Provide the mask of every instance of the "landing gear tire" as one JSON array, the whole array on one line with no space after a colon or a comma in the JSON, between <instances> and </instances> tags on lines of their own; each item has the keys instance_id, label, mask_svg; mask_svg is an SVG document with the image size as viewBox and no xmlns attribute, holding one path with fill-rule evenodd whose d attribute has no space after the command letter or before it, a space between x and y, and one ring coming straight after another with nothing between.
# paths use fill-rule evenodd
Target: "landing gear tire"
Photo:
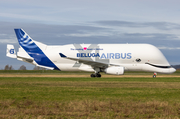
<instances>
[{"instance_id":1,"label":"landing gear tire","mask_svg":"<svg viewBox=\"0 0 180 119\"><path fill-rule=\"evenodd\" d=\"M102 74L97 73L96 76L97 77L99 77L100 79L101 75Z\"/></svg>"},{"instance_id":2,"label":"landing gear tire","mask_svg":"<svg viewBox=\"0 0 180 119\"><path fill-rule=\"evenodd\" d=\"M93 78L96 77L100 78L101 76L102 75L98 73L97 74L93 74L89 75Z\"/></svg>"},{"instance_id":3,"label":"landing gear tire","mask_svg":"<svg viewBox=\"0 0 180 119\"><path fill-rule=\"evenodd\" d=\"M89 75L93 78L97 76L94 74Z\"/></svg>"}]
</instances>

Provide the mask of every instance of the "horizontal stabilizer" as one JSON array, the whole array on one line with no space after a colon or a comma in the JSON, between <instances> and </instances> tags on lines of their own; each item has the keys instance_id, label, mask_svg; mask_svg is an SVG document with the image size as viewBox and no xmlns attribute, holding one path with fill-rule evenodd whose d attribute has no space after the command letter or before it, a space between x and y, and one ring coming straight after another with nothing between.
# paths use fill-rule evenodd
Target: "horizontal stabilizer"
<instances>
[{"instance_id":1,"label":"horizontal stabilizer","mask_svg":"<svg viewBox=\"0 0 180 119\"><path fill-rule=\"evenodd\" d=\"M33 63L34 59L33 58L29 58L17 56L17 59L21 61L23 61L34 64L34 61Z\"/></svg>"}]
</instances>

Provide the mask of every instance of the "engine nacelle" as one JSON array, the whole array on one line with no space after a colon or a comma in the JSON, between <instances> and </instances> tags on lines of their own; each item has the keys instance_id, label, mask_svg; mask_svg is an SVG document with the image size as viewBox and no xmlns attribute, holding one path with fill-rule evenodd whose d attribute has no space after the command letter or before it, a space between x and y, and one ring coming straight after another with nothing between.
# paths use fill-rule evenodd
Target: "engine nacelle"
<instances>
[{"instance_id":1,"label":"engine nacelle","mask_svg":"<svg viewBox=\"0 0 180 119\"><path fill-rule=\"evenodd\" d=\"M113 67L109 67L104 70L106 72L104 73L115 75L123 75L124 73L124 67L120 67L112 66Z\"/></svg>"}]
</instances>

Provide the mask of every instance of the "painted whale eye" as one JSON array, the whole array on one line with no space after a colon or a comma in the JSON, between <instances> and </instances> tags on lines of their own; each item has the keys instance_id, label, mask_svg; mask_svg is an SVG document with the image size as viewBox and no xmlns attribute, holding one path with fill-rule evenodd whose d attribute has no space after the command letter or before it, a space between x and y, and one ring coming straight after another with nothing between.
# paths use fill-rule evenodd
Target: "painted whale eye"
<instances>
[{"instance_id":1,"label":"painted whale eye","mask_svg":"<svg viewBox=\"0 0 180 119\"><path fill-rule=\"evenodd\" d=\"M137 57L136 62L141 62L141 60L142 59L138 58Z\"/></svg>"}]
</instances>

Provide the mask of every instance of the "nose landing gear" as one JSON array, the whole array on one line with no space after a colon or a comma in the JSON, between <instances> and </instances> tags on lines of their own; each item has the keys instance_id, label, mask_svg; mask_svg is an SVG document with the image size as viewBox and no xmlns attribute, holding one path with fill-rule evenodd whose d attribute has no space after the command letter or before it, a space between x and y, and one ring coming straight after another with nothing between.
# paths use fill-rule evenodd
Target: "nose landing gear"
<instances>
[{"instance_id":1,"label":"nose landing gear","mask_svg":"<svg viewBox=\"0 0 180 119\"><path fill-rule=\"evenodd\" d=\"M153 78L156 78L157 73L154 73L153 76Z\"/></svg>"}]
</instances>

